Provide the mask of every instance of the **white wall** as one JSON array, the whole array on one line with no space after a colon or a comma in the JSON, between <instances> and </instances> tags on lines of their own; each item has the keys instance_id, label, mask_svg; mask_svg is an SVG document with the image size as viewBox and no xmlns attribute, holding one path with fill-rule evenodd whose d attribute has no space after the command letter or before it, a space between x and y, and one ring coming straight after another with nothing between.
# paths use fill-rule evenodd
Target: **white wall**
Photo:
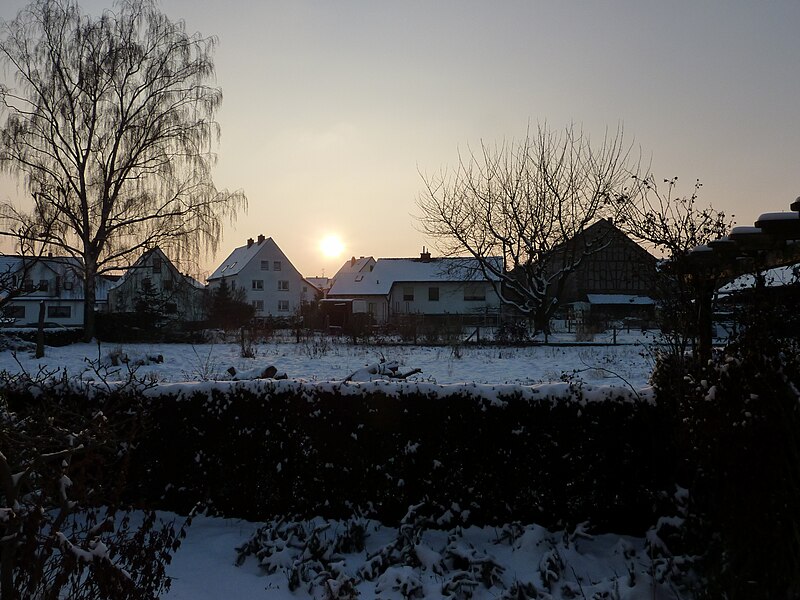
<instances>
[{"instance_id":1,"label":"white wall","mask_svg":"<svg viewBox=\"0 0 800 600\"><path fill-rule=\"evenodd\" d=\"M254 305L260 301L263 305L263 309L256 309L255 317L273 316L278 317L288 317L297 313L303 302L310 302L314 300L315 290L303 278L273 241L269 238L260 243L261 248L236 275L224 277L228 285L235 284L235 288L244 288L247 302ZM209 287L218 287L221 282L216 279ZM275 261L280 262L281 270L275 270ZM261 288L254 287L253 281L261 282ZM262 268L262 261L266 261L266 268Z\"/></svg>"},{"instance_id":2,"label":"white wall","mask_svg":"<svg viewBox=\"0 0 800 600\"><path fill-rule=\"evenodd\" d=\"M9 310L15 310L10 307L24 307L24 315L16 317L15 325L23 325L38 322L39 303L44 300L46 309L45 316L45 321L60 324L66 326L83 326L83 292L81 279L67 265L54 263L52 268L47 262L39 262L31 267L27 277L36 289L18 297L9 303ZM47 290L39 289L42 281L47 281Z\"/></svg>"},{"instance_id":3,"label":"white wall","mask_svg":"<svg viewBox=\"0 0 800 600\"><path fill-rule=\"evenodd\" d=\"M480 314L488 311L495 311L499 309L501 303L489 282L464 283L460 282L396 282L392 287L389 300L392 315L417 313L430 315L451 314ZM439 300L429 300L429 288L438 288L439 294ZM404 299L406 288L412 288L414 300L410 301ZM483 292L484 300L467 300L466 296L480 296L479 289Z\"/></svg>"}]
</instances>

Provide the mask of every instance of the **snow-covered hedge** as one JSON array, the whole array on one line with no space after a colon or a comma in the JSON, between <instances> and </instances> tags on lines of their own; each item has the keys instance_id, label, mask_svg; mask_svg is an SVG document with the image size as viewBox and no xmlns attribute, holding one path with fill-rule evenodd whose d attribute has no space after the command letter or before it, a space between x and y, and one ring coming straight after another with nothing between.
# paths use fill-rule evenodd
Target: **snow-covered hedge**
<instances>
[{"instance_id":1,"label":"snow-covered hedge","mask_svg":"<svg viewBox=\"0 0 800 600\"><path fill-rule=\"evenodd\" d=\"M264 521L277 515L345 518L357 507L385 523L398 523L411 504L422 502L446 508L459 507L464 524L486 525L517 520L561 527L589 520L597 529L643 533L653 522L653 506L659 491L669 488L670 458L657 406L645 395L621 388L555 384L535 387L462 385L444 386L403 382L342 383L344 382L264 381L160 385L148 391L151 423L134 453L130 483L132 498L183 512L199 501L215 513Z\"/></svg>"}]
</instances>

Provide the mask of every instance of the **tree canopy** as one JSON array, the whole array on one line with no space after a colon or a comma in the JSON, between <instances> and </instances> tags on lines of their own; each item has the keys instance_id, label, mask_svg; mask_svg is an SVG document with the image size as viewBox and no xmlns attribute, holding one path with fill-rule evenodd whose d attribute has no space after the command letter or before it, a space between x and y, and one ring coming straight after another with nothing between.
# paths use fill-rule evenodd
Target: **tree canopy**
<instances>
[{"instance_id":1,"label":"tree canopy","mask_svg":"<svg viewBox=\"0 0 800 600\"><path fill-rule=\"evenodd\" d=\"M154 0L124 0L97 18L84 14L75 0L35 0L0 31L0 57L15 75L14 85L0 85L0 168L22 179L32 198L32 206L6 203L1 208L7 234L24 237L59 253L80 258L84 266L87 335L92 333L96 275L128 264L145 249L159 246L178 262L217 248L224 221L246 206L244 193L216 189L211 174L220 127L214 118L222 100L222 91L213 84L215 38L187 33L183 21L171 22L158 8Z\"/></svg>"},{"instance_id":2,"label":"tree canopy","mask_svg":"<svg viewBox=\"0 0 800 600\"><path fill-rule=\"evenodd\" d=\"M552 131L544 124L518 141L492 146L481 143L480 152L461 156L455 168L432 177L424 177L424 190L418 200L421 230L434 238L439 249L446 255L474 257L504 303L532 318L537 330L547 332L549 321L558 305L558 292L586 255L604 248L601 240L586 240L580 234L595 221L606 216L613 217L640 192L637 164L631 164L629 147L624 144L622 130L606 135L600 144L592 144L588 136L576 126L568 126L561 132Z\"/></svg>"}]
</instances>

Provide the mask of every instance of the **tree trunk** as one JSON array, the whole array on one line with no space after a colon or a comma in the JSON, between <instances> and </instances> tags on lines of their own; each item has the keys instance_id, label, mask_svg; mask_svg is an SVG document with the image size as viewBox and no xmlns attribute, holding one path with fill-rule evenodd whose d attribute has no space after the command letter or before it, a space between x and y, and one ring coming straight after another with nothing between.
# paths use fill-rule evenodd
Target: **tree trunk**
<instances>
[{"instance_id":1,"label":"tree trunk","mask_svg":"<svg viewBox=\"0 0 800 600\"><path fill-rule=\"evenodd\" d=\"M706 362L711 358L713 338L713 316L712 312L713 294L713 285L706 284L701 286L700 292L697 299L697 317L698 341L698 356L702 363Z\"/></svg>"},{"instance_id":2,"label":"tree trunk","mask_svg":"<svg viewBox=\"0 0 800 600\"><path fill-rule=\"evenodd\" d=\"M39 310L37 328L36 345L35 358L40 358L44 357L44 333L45 311L45 302L40 300L39 306Z\"/></svg>"},{"instance_id":3,"label":"tree trunk","mask_svg":"<svg viewBox=\"0 0 800 600\"><path fill-rule=\"evenodd\" d=\"M95 337L95 312L94 310L96 298L96 282L97 278L96 271L96 265L94 261L86 261L85 267L84 288L84 325L83 342L89 342Z\"/></svg>"}]
</instances>

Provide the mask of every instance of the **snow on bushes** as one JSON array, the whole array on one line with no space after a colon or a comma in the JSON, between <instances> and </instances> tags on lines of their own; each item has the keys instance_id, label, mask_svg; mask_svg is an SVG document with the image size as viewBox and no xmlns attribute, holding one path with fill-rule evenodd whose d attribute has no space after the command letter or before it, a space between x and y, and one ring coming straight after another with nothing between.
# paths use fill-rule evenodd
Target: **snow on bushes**
<instances>
[{"instance_id":1,"label":"snow on bushes","mask_svg":"<svg viewBox=\"0 0 800 600\"><path fill-rule=\"evenodd\" d=\"M384 527L379 522L356 515L344 520L313 519L291 523L281 519L267 522L244 544L237 549L237 565L255 559L266 574L283 574L285 585L292 591L303 590L312 597L342 600L359 597L496 599L571 598L630 598L647 597L660 585L652 579L653 563L642 540L616 535L591 536L580 526L573 531L551 532L537 525L525 525L515 522L492 528L465 527L450 515L437 517L431 506L412 505L396 529Z\"/></svg>"}]
</instances>

